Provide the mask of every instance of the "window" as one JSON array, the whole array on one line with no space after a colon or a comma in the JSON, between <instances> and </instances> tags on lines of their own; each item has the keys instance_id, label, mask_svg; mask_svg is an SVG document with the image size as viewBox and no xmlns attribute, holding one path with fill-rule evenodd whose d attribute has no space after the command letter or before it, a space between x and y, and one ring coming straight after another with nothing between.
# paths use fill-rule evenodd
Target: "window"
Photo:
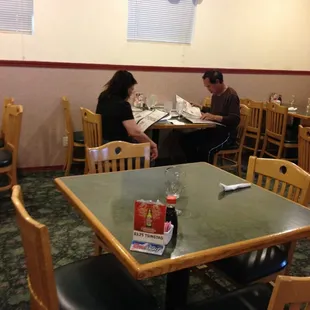
<instances>
[{"instance_id":1,"label":"window","mask_svg":"<svg viewBox=\"0 0 310 310\"><path fill-rule=\"evenodd\" d=\"M33 28L33 0L0 0L0 32L10 32L28 34L32 34Z\"/></svg>"},{"instance_id":2,"label":"window","mask_svg":"<svg viewBox=\"0 0 310 310\"><path fill-rule=\"evenodd\" d=\"M128 0L128 31L127 36L128 40L151 41L177 43L183 43L187 44L191 43L196 7L196 0Z\"/></svg>"}]
</instances>

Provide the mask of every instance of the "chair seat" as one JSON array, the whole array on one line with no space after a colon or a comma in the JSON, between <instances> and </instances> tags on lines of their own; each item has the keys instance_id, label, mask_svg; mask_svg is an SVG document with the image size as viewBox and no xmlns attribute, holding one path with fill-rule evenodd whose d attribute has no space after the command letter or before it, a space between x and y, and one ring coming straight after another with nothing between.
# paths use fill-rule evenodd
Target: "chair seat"
<instances>
[{"instance_id":1,"label":"chair seat","mask_svg":"<svg viewBox=\"0 0 310 310\"><path fill-rule=\"evenodd\" d=\"M287 265L288 254L286 250L283 250L276 246L274 246L261 250L259 250L231 257L217 261L212 263L215 267L224 272L227 276L238 284L245 285L252 282L280 271Z\"/></svg>"},{"instance_id":2,"label":"chair seat","mask_svg":"<svg viewBox=\"0 0 310 310\"><path fill-rule=\"evenodd\" d=\"M220 296L210 300L191 305L186 310L226 310L230 309L235 310L267 310L269 302L272 292L272 286L269 284L258 283Z\"/></svg>"},{"instance_id":3,"label":"chair seat","mask_svg":"<svg viewBox=\"0 0 310 310\"><path fill-rule=\"evenodd\" d=\"M73 133L74 141L74 142L82 144L84 144L84 135L83 131L77 131Z\"/></svg>"},{"instance_id":4,"label":"chair seat","mask_svg":"<svg viewBox=\"0 0 310 310\"><path fill-rule=\"evenodd\" d=\"M12 153L8 150L4 149L0 149L0 168L7 167L11 165L12 163Z\"/></svg>"},{"instance_id":5,"label":"chair seat","mask_svg":"<svg viewBox=\"0 0 310 310\"><path fill-rule=\"evenodd\" d=\"M144 288L141 284L132 277L118 260L111 254L103 254L105 255L91 257L87 259L79 261L60 267L55 270L55 275L57 291L60 305L60 309L65 310L73 309L78 310L100 310L118 310L129 309L144 310L146 309L153 310L157 309L155 300Z\"/></svg>"},{"instance_id":6,"label":"chair seat","mask_svg":"<svg viewBox=\"0 0 310 310\"><path fill-rule=\"evenodd\" d=\"M0 148L3 148L5 143L4 144L4 139L0 138Z\"/></svg>"}]
</instances>

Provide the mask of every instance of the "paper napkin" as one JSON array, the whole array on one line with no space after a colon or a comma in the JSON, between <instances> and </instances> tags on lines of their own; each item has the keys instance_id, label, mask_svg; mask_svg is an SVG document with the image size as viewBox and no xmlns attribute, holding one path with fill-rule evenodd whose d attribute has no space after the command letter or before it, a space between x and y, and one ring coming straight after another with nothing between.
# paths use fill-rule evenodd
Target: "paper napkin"
<instances>
[{"instance_id":1,"label":"paper napkin","mask_svg":"<svg viewBox=\"0 0 310 310\"><path fill-rule=\"evenodd\" d=\"M226 185L222 183L220 183L220 187L225 191L233 191L239 189L251 187L251 183L243 183L231 185Z\"/></svg>"}]
</instances>

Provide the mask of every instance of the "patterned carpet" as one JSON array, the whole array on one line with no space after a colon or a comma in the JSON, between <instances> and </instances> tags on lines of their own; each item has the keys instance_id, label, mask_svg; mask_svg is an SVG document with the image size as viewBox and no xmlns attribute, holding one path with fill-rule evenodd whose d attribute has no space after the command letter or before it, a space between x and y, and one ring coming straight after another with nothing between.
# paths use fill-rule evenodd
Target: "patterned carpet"
<instances>
[{"instance_id":1,"label":"patterned carpet","mask_svg":"<svg viewBox=\"0 0 310 310\"><path fill-rule=\"evenodd\" d=\"M76 214L63 197L56 189L53 181L54 177L62 176L63 172L46 172L42 173L31 173L23 175L19 179L24 194L25 204L29 213L37 220L47 225L50 233L54 266L57 267L88 256L92 253L93 247L91 230L80 217ZM26 280L26 274L23 250L18 229L15 222L14 210L8 193L0 194L0 309L29 309L29 297ZM310 240L303 240L298 243L291 272L293 275L304 276L310 276ZM201 278L194 275L191 278L189 293L189 301L196 301L219 293L213 289ZM160 305L163 301L165 282L165 277L159 277L142 282L159 300ZM210 276L219 282L223 281L210 271Z\"/></svg>"}]
</instances>

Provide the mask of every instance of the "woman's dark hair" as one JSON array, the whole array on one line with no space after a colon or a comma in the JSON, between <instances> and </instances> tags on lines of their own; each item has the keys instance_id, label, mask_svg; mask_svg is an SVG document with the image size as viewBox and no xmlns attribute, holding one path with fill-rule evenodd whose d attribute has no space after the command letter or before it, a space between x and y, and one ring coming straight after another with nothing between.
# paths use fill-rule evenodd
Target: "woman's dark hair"
<instances>
[{"instance_id":1,"label":"woman's dark hair","mask_svg":"<svg viewBox=\"0 0 310 310\"><path fill-rule=\"evenodd\" d=\"M216 84L217 80L218 80L221 85L223 82L223 75L220 71L216 70L209 70L211 71L207 71L204 73L202 78L204 79L208 78L211 84Z\"/></svg>"},{"instance_id":2,"label":"woman's dark hair","mask_svg":"<svg viewBox=\"0 0 310 310\"><path fill-rule=\"evenodd\" d=\"M127 99L129 94L128 91L133 85L137 84L137 82L131 73L127 71L123 70L118 70L113 76L106 84L103 93L103 95L110 96L115 96L119 97L124 100Z\"/></svg>"}]
</instances>

